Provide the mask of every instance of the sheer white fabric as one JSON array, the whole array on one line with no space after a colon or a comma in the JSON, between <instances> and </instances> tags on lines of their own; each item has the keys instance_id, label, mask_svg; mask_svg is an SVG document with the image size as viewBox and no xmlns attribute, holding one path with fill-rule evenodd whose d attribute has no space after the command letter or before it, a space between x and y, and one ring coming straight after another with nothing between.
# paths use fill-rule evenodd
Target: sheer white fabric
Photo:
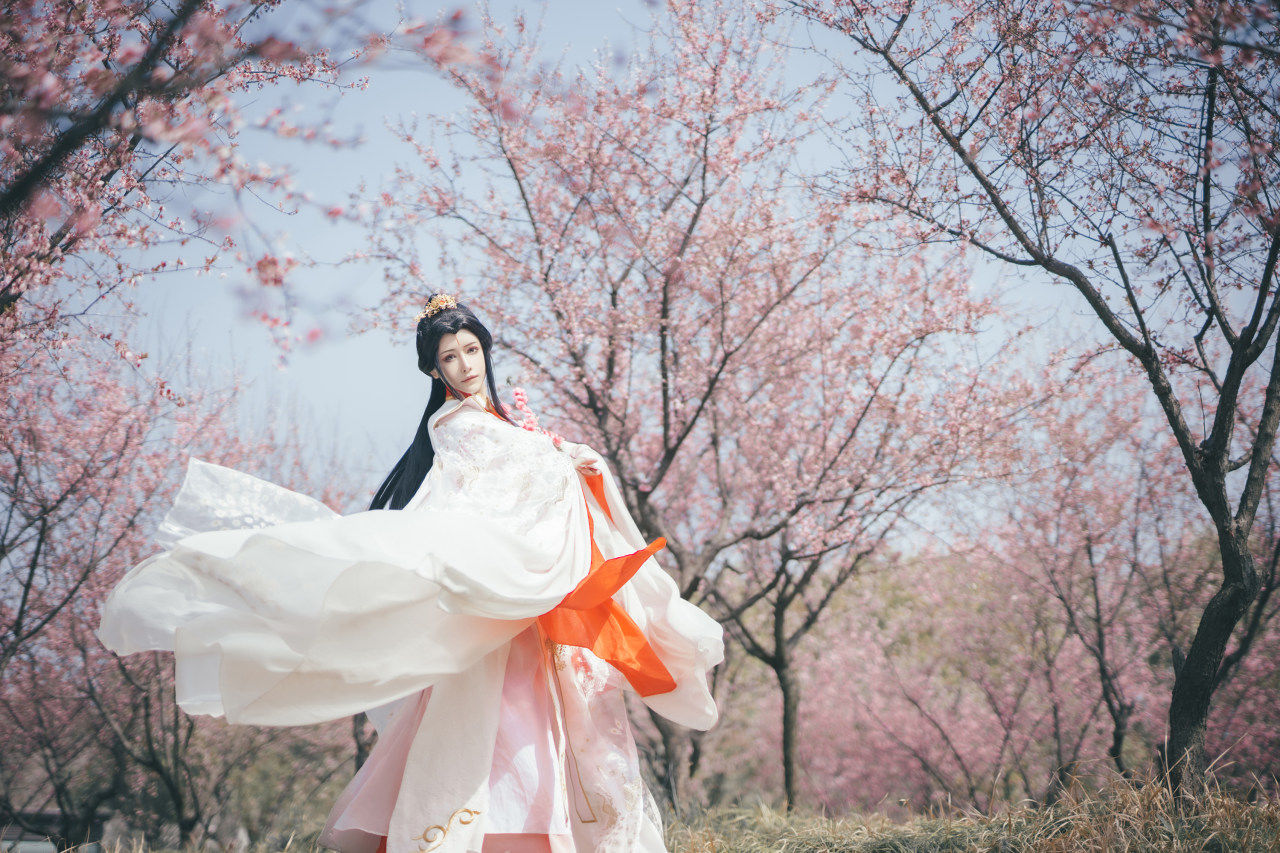
<instances>
[{"instance_id":1,"label":"sheer white fabric","mask_svg":"<svg viewBox=\"0 0 1280 853\"><path fill-rule=\"evenodd\" d=\"M199 533L219 530L254 529L285 523L331 518L337 515L322 502L286 489L248 474L194 459L189 461L186 477L172 507L159 526L154 541L163 548L170 548L183 538Z\"/></svg>"},{"instance_id":2,"label":"sheer white fabric","mask_svg":"<svg viewBox=\"0 0 1280 853\"><path fill-rule=\"evenodd\" d=\"M405 510L338 515L316 500L239 472L193 459L174 505L159 529L163 550L132 569L104 602L100 638L121 655L155 648L175 652L177 701L187 712L225 716L231 722L273 725L307 724L371 709L384 725L431 687L390 824L388 853L415 853L429 834L442 852L480 850L489 809L487 793L510 641L557 604L584 576L590 563L588 513L594 518L597 544L606 558L635 551L644 544L605 468L605 495L611 521L582 486L571 457L591 451L577 444L562 454L546 438L495 419L471 399L444 406L429 425L438 456L430 473ZM571 649L552 677L562 740L580 797L572 810L574 836L581 850L662 850L660 826L649 817L617 673L585 650ZM642 629L677 682L676 690L643 701L676 723L706 729L718 716L705 679L723 655L720 625L680 597L675 582L650 559L616 597Z\"/></svg>"}]
</instances>

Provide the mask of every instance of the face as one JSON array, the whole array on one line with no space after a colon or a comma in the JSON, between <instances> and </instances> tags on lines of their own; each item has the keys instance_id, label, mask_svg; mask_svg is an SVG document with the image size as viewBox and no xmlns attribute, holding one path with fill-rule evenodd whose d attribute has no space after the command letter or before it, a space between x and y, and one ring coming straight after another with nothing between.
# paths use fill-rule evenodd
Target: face
<instances>
[{"instance_id":1,"label":"face","mask_svg":"<svg viewBox=\"0 0 1280 853\"><path fill-rule=\"evenodd\" d=\"M477 336L465 328L456 334L446 334L440 340L437 352L437 369L430 374L442 379L451 387L465 396L477 394L485 396L485 366L483 348Z\"/></svg>"}]
</instances>

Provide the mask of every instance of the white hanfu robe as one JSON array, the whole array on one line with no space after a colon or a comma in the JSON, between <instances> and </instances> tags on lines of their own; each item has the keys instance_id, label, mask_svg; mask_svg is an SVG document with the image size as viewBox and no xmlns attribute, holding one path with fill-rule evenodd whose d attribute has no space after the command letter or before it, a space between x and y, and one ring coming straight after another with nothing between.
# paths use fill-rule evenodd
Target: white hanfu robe
<instances>
[{"instance_id":1,"label":"white hanfu robe","mask_svg":"<svg viewBox=\"0 0 1280 853\"><path fill-rule=\"evenodd\" d=\"M305 725L370 711L382 734L401 740L403 775L378 783L393 790L383 828L344 824L344 800L334 808L323 841L349 853L372 853L385 831L387 853L479 853L486 833L512 832L531 796L558 821L563 817L578 851L663 851L660 826L643 787L622 697L623 677L585 647L552 645L541 685L533 677L519 689L507 682L508 656L542 648L537 618L553 610L588 575L593 541L605 559L635 552L646 546L603 462L602 504L586 486L571 458L588 451L576 444L558 451L548 437L503 422L471 397L447 401L428 423L436 460L420 488L403 510L374 510L339 516L318 501L237 471L194 460L157 538L167 550L140 563L123 578L103 605L99 635L107 647L121 654L170 649L175 655L177 702L188 713L222 716L234 724ZM681 599L676 584L651 558L613 595L668 671L675 689L642 698L652 710L681 725L707 730L718 718L706 675L723 657L721 627L697 607ZM527 732L510 726L529 702L540 703L556 730ZM553 779L549 788L538 777L549 753ZM367 781L358 779L344 796L347 806Z\"/></svg>"}]
</instances>

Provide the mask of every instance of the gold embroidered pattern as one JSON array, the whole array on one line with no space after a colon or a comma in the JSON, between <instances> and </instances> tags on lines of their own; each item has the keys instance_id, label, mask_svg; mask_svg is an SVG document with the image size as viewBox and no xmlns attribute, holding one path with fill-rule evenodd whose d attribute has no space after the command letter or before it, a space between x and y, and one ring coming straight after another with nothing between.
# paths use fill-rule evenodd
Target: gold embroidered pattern
<instances>
[{"instance_id":1,"label":"gold embroidered pattern","mask_svg":"<svg viewBox=\"0 0 1280 853\"><path fill-rule=\"evenodd\" d=\"M480 815L481 811L463 807L454 811L444 825L433 825L425 829L423 833L410 839L414 841L423 841L427 846L419 846L420 853L427 853L441 845L456 819L459 826L469 825Z\"/></svg>"},{"instance_id":2,"label":"gold embroidered pattern","mask_svg":"<svg viewBox=\"0 0 1280 853\"><path fill-rule=\"evenodd\" d=\"M563 671L568 664L566 650L563 646L549 639L544 637L544 645L549 659L557 671Z\"/></svg>"},{"instance_id":3,"label":"gold embroidered pattern","mask_svg":"<svg viewBox=\"0 0 1280 853\"><path fill-rule=\"evenodd\" d=\"M611 803L602 795L599 800L599 804L604 822L605 831L617 823L618 819L618 815L617 811Z\"/></svg>"}]
</instances>

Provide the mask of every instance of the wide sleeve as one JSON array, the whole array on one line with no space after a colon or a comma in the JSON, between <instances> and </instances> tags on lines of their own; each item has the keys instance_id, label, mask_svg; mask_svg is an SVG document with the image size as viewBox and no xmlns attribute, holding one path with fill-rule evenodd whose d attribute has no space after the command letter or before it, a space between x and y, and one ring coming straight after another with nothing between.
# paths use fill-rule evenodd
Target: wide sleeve
<instances>
[{"instance_id":1,"label":"wide sleeve","mask_svg":"<svg viewBox=\"0 0 1280 853\"><path fill-rule=\"evenodd\" d=\"M442 589L441 605L450 611L505 619L536 616L555 607L585 575L591 557L586 506L572 461L556 449L546 436L520 429L469 406L461 406L433 422L432 435L437 455L429 492L417 510L438 517L473 517L493 520L481 536L451 537L433 550Z\"/></svg>"},{"instance_id":2,"label":"wide sleeve","mask_svg":"<svg viewBox=\"0 0 1280 853\"><path fill-rule=\"evenodd\" d=\"M232 722L271 725L303 724L339 718L397 700L469 668L552 609L585 575L591 562L586 511L571 463L555 451L524 445L526 433L478 410L459 412L440 428L441 446L429 492L413 511L377 510L339 516L306 496L225 468L194 460L165 525L168 548L130 569L102 605L99 637L120 655L154 649L174 652L178 701L187 712L225 716Z\"/></svg>"},{"instance_id":3,"label":"wide sleeve","mask_svg":"<svg viewBox=\"0 0 1280 853\"><path fill-rule=\"evenodd\" d=\"M154 540L161 548L169 548L187 536L209 531L268 527L283 523L333 518L339 515L320 501L240 471L191 458L183 482L172 506L158 526Z\"/></svg>"},{"instance_id":4,"label":"wide sleeve","mask_svg":"<svg viewBox=\"0 0 1280 853\"><path fill-rule=\"evenodd\" d=\"M709 687L709 676L712 669L724 660L723 627L697 606L681 597L677 583L654 559L647 560L615 597L643 633L676 682L675 690L641 697L642 701L654 711L676 723L700 730L710 729L718 721L718 708ZM573 459L586 458L594 462L601 473L603 504L585 483L594 522L596 541L606 558L632 552L644 546L645 541L628 511L609 467L598 454L583 445L571 445L567 441L564 446Z\"/></svg>"}]
</instances>

